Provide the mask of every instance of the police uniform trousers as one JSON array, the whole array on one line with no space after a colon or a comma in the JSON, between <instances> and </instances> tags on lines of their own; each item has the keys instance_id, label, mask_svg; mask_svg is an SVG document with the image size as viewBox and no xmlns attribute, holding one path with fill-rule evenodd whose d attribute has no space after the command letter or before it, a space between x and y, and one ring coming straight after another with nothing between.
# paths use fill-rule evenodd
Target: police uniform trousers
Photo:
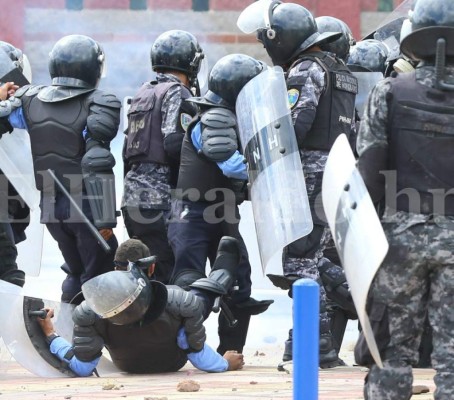
<instances>
[{"instance_id":1,"label":"police uniform trousers","mask_svg":"<svg viewBox=\"0 0 454 400\"><path fill-rule=\"evenodd\" d=\"M416 365L418 358L418 349L423 331L426 312L433 330L432 366L436 371L434 379L437 388L434 395L435 400L454 400L454 309L452 305L454 295L454 225L449 222L443 225L432 221L407 227L394 223L384 223L383 225L390 247L387 255L376 275L370 290L374 300L382 303L388 314L390 341L382 353L384 368L380 369L376 365L372 366L366 379L364 394L366 399L381 400L407 400L412 396L412 365Z\"/></svg>"},{"instance_id":2,"label":"police uniform trousers","mask_svg":"<svg viewBox=\"0 0 454 400\"><path fill-rule=\"evenodd\" d=\"M168 239L167 227L170 211L149 209L142 209L135 207L123 207L122 210L125 224L129 237L135 237L142 241L149 249L151 254L158 256L158 263L153 278L167 285L170 281L175 261L172 249Z\"/></svg>"}]
</instances>

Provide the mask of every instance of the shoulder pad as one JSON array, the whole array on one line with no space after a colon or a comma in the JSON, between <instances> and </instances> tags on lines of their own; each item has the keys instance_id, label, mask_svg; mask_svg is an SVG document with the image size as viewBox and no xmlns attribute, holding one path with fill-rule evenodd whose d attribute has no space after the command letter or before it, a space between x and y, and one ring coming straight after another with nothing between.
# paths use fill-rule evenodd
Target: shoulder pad
<instances>
[{"instance_id":1,"label":"shoulder pad","mask_svg":"<svg viewBox=\"0 0 454 400\"><path fill-rule=\"evenodd\" d=\"M98 317L96 313L91 309L85 301L84 301L76 307L73 312L72 317L73 321L75 325L84 326L89 326L93 325Z\"/></svg>"},{"instance_id":2,"label":"shoulder pad","mask_svg":"<svg viewBox=\"0 0 454 400\"><path fill-rule=\"evenodd\" d=\"M201 118L201 122L205 125L214 128L221 128L236 127L236 118L235 114L231 111L227 109L223 108L211 108L203 114Z\"/></svg>"},{"instance_id":3,"label":"shoulder pad","mask_svg":"<svg viewBox=\"0 0 454 400\"><path fill-rule=\"evenodd\" d=\"M28 96L32 96L37 94L41 90L46 86L42 85L26 85L21 87L15 92L14 97L19 98L25 95Z\"/></svg>"},{"instance_id":4,"label":"shoulder pad","mask_svg":"<svg viewBox=\"0 0 454 400\"><path fill-rule=\"evenodd\" d=\"M89 97L92 103L102 106L106 106L107 107L120 109L121 107L121 103L119 99L113 94L108 93L100 90L95 90Z\"/></svg>"}]
</instances>

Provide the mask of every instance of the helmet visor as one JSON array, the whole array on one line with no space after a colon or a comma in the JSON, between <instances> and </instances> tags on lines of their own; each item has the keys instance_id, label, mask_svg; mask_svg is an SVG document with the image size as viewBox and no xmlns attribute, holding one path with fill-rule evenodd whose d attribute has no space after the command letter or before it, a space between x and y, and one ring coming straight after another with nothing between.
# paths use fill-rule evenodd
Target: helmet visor
<instances>
[{"instance_id":1,"label":"helmet visor","mask_svg":"<svg viewBox=\"0 0 454 400\"><path fill-rule=\"evenodd\" d=\"M243 10L239 17L237 21L237 25L240 30L245 33L249 34L261 29L270 28L271 25L270 18L271 7L278 2L271 0L258 0L247 7Z\"/></svg>"},{"instance_id":2,"label":"helmet visor","mask_svg":"<svg viewBox=\"0 0 454 400\"><path fill-rule=\"evenodd\" d=\"M363 39L371 39L373 38L383 42L385 40L392 35L399 41L400 31L403 22L408 16L414 1L415 0L405 0L397 7L371 32L366 35Z\"/></svg>"},{"instance_id":3,"label":"helmet visor","mask_svg":"<svg viewBox=\"0 0 454 400\"><path fill-rule=\"evenodd\" d=\"M208 74L209 76L208 62L206 56L201 60L200 64L199 69L197 76L197 80L198 82L201 95L202 95L207 91L208 87Z\"/></svg>"},{"instance_id":4,"label":"helmet visor","mask_svg":"<svg viewBox=\"0 0 454 400\"><path fill-rule=\"evenodd\" d=\"M24 54L23 53L22 60L22 68L23 68L22 72L26 79L31 83L32 81L32 72L30 63L28 57Z\"/></svg>"},{"instance_id":5,"label":"helmet visor","mask_svg":"<svg viewBox=\"0 0 454 400\"><path fill-rule=\"evenodd\" d=\"M111 271L95 277L89 280L82 285L82 289L86 302L92 310L103 318L110 318L120 313L130 306L147 286L146 278L136 269L131 267L126 271Z\"/></svg>"}]
</instances>

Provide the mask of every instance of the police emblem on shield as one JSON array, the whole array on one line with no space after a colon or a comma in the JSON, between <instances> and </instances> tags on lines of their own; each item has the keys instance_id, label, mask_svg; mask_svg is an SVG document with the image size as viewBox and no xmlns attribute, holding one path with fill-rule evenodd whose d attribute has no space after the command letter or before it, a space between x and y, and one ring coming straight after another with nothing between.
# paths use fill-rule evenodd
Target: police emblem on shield
<instances>
[{"instance_id":1,"label":"police emblem on shield","mask_svg":"<svg viewBox=\"0 0 454 400\"><path fill-rule=\"evenodd\" d=\"M241 144L248 166L250 193L262 267L264 271L272 257L290 243L306 235L312 230L313 226L302 167L288 104L288 96L282 67L273 67L266 70L255 77L244 86L236 101L236 108Z\"/></svg>"}]
</instances>

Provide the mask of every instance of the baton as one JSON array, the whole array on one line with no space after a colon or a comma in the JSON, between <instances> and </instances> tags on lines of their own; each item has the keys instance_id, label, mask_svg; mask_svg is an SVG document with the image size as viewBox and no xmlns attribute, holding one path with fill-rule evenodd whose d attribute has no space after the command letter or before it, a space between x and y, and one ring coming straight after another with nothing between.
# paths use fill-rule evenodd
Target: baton
<instances>
[{"instance_id":1,"label":"baton","mask_svg":"<svg viewBox=\"0 0 454 400\"><path fill-rule=\"evenodd\" d=\"M47 169L48 172L54 180L60 189L68 199L84 222L87 225L89 229L99 242L101 246L107 254L111 249L107 242L96 228L86 216L72 197L51 169Z\"/></svg>"}]
</instances>

